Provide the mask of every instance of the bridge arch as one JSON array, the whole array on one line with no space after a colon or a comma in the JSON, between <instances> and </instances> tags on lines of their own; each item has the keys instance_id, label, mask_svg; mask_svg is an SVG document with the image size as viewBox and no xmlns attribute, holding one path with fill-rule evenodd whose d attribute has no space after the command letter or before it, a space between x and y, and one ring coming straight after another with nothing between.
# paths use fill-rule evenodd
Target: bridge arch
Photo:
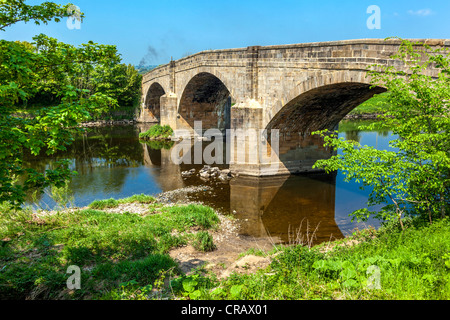
<instances>
[{"instance_id":1,"label":"bridge arch","mask_svg":"<svg viewBox=\"0 0 450 320\"><path fill-rule=\"evenodd\" d=\"M285 132L307 134L317 130L329 129L333 129L349 112L362 103L375 95L386 91L386 89L381 87L372 87L370 79L366 77L366 72L362 71L344 71L340 72L333 72L320 75L307 75L304 80L296 84L287 94L283 99L277 101L268 113L270 115L274 114L268 119L266 129L280 129L281 132ZM283 104L283 100L288 102Z\"/></svg>"},{"instance_id":2,"label":"bridge arch","mask_svg":"<svg viewBox=\"0 0 450 320\"><path fill-rule=\"evenodd\" d=\"M282 172L296 173L310 171L317 160L329 158L336 151L324 146L322 138L316 135L311 135L312 132L327 129L331 130L335 129L341 120L353 109L376 94L386 92L386 88L378 87L373 87L369 80L361 75L347 72L338 76L326 75L322 77L309 77L294 88L289 92L290 100L275 113L266 126L266 130L278 129L280 133L276 154Z\"/></svg>"},{"instance_id":3,"label":"bridge arch","mask_svg":"<svg viewBox=\"0 0 450 320\"><path fill-rule=\"evenodd\" d=\"M203 71L196 74L186 83L179 101L178 112L179 116L178 123L178 127L183 128L190 129L194 128L194 121L202 121L202 128L205 130L212 128L223 130L230 128L231 100L231 92L221 79L212 73Z\"/></svg>"},{"instance_id":4,"label":"bridge arch","mask_svg":"<svg viewBox=\"0 0 450 320\"><path fill-rule=\"evenodd\" d=\"M144 105L144 112L147 119L153 119L153 122L160 122L161 109L160 98L167 93L162 86L157 82L153 82L150 86L145 96Z\"/></svg>"}]
</instances>

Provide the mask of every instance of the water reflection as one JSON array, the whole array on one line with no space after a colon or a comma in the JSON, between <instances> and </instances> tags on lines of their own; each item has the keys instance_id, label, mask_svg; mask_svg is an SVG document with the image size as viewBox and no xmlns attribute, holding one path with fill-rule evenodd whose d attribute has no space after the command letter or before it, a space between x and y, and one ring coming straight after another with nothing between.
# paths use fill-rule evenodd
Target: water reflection
<instances>
[{"instance_id":1,"label":"water reflection","mask_svg":"<svg viewBox=\"0 0 450 320\"><path fill-rule=\"evenodd\" d=\"M235 211L237 216L243 221L241 230L245 234L257 237L263 237L270 236L275 242L282 243L315 243L325 241L331 238L338 239L344 237L335 221L335 175L317 174L307 174L309 175L256 178L250 177L240 177L230 182L230 201L231 209Z\"/></svg>"},{"instance_id":2,"label":"water reflection","mask_svg":"<svg viewBox=\"0 0 450 320\"><path fill-rule=\"evenodd\" d=\"M90 129L74 143L67 152L50 157L44 156L38 157L26 156L27 165L42 171L50 167L55 160L65 158L71 159L72 169L79 173L71 179L70 188L74 191L75 205L81 207L87 205L97 199L122 198L141 193L156 195L163 191L168 191L190 186L208 185L210 189L189 195L189 200L203 202L226 214L234 214L242 223L239 233L254 237L272 237L275 242L296 242L298 235L305 241L314 234L314 243L341 238L357 226L348 216L352 211L364 207L369 191L362 191L356 183L344 183L341 174L328 175L315 173L292 176L257 178L241 176L234 179L229 183L223 183L219 181L206 182L195 176L183 179L181 172L193 168L200 169L203 165L174 164L171 160L171 146L158 143L141 143L138 139L139 132L147 130L147 126L123 126ZM358 132L358 138L361 143L386 148L391 137L375 132ZM43 207L53 207L54 203L49 195L43 194L38 200ZM296 151L289 148L290 153ZM377 224L371 220L372 225Z\"/></svg>"}]
</instances>

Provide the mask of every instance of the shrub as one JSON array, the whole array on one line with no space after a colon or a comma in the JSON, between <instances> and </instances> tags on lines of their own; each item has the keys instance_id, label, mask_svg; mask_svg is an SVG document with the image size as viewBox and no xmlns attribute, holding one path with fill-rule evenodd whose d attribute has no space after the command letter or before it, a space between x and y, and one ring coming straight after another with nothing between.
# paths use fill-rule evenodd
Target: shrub
<instances>
[{"instance_id":1,"label":"shrub","mask_svg":"<svg viewBox=\"0 0 450 320\"><path fill-rule=\"evenodd\" d=\"M208 252L215 250L216 247L213 241L213 238L208 232L204 231L199 231L195 236L193 244L194 248L199 251Z\"/></svg>"},{"instance_id":2,"label":"shrub","mask_svg":"<svg viewBox=\"0 0 450 320\"><path fill-rule=\"evenodd\" d=\"M143 140L169 139L172 135L173 131L171 127L167 125L163 126L162 126L158 124L152 127L147 131L139 134L139 138Z\"/></svg>"},{"instance_id":3,"label":"shrub","mask_svg":"<svg viewBox=\"0 0 450 320\"><path fill-rule=\"evenodd\" d=\"M113 208L118 207L119 203L119 201L114 199L108 199L106 200L97 200L93 202L89 205L89 208L97 210L101 210L107 208Z\"/></svg>"}]
</instances>

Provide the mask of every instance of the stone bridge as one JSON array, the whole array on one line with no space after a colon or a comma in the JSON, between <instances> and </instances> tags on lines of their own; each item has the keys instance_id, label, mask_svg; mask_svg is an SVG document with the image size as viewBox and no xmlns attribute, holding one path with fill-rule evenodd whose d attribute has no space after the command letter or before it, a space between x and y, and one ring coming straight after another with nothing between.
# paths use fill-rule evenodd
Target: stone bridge
<instances>
[{"instance_id":1,"label":"stone bridge","mask_svg":"<svg viewBox=\"0 0 450 320\"><path fill-rule=\"evenodd\" d=\"M169 125L174 129L193 129L195 121L202 121L202 129L269 129L280 129L280 146L275 155L268 149L267 154L276 157L279 164L275 169L270 169L261 161L249 156L256 151L246 151L246 161L230 160L230 168L241 173L256 176L296 173L312 170L312 166L317 159L329 157L333 151L324 149L319 138L310 136L311 132L324 129L334 129L351 110L374 95L386 91L381 87L372 87L367 72L369 66L375 64L389 65L401 67L401 62L390 58L399 50L400 40L363 39L342 41L272 46L252 46L246 48L204 51L158 67L144 75L142 86L142 105L139 121L144 122L159 122L163 125ZM450 40L430 39L420 39L433 48L450 47ZM426 72L433 76L437 75L435 70L429 68ZM265 153L267 150L257 150L256 153Z\"/></svg>"}]
</instances>

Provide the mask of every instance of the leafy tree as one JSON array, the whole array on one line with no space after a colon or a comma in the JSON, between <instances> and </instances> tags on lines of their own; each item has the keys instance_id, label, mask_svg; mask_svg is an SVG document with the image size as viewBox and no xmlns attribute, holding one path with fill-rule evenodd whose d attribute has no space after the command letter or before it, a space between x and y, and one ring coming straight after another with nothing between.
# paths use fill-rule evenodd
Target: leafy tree
<instances>
[{"instance_id":1,"label":"leafy tree","mask_svg":"<svg viewBox=\"0 0 450 320\"><path fill-rule=\"evenodd\" d=\"M24 201L26 191L33 189L41 190L50 185L62 187L71 174L68 161L61 161L53 168L41 173L23 167L23 152L28 151L37 156L42 151L51 154L64 149L72 142L77 125L81 122L89 120L92 115L98 114L117 104L116 100L102 93L94 92L77 84L80 77L92 73L97 65L113 65L121 61L114 46L100 45L90 42L79 47L63 43L42 34L33 38L34 42L32 46L19 42L0 40L0 202L8 201L19 207ZM70 4L63 6L48 2L34 6L26 5L24 0L0 1L0 31L19 21L42 23L46 23L69 15L68 9ZM37 109L34 117L19 117L15 115L20 101L29 101L44 91L50 92L59 98L54 104Z\"/></svg>"},{"instance_id":2,"label":"leafy tree","mask_svg":"<svg viewBox=\"0 0 450 320\"><path fill-rule=\"evenodd\" d=\"M436 217L443 217L448 214L450 201L450 121L449 116L450 86L450 54L442 48L434 50L422 43L413 43L402 39L398 53L392 57L403 63L386 66L375 65L370 68L369 74L374 85L385 87L390 93L387 97L390 108L381 118L385 127L391 129L399 138L391 141L390 145L394 150L377 150L371 147L363 146L356 142L339 139L336 134L323 131L316 132L324 137L325 145L341 150L343 152L326 160L319 160L314 167L323 168L328 172L340 170L345 174L346 181L355 180L362 183L362 188L373 187L367 205L387 204L378 212L361 209L353 213L354 217L363 220L373 215L384 220L398 219L403 229L402 218L405 214L424 214L430 222ZM433 69L438 71L438 77L432 77L429 71Z\"/></svg>"},{"instance_id":3,"label":"leafy tree","mask_svg":"<svg viewBox=\"0 0 450 320\"><path fill-rule=\"evenodd\" d=\"M34 21L35 24L40 25L41 23L46 24L51 21L59 22L61 18L67 17L73 14L71 10L72 4L68 4L63 6L50 2L45 2L39 5L29 5L25 4L25 0L0 0L0 31L5 31L6 28L18 22L25 22ZM80 19L84 18L84 14L81 14Z\"/></svg>"},{"instance_id":4,"label":"leafy tree","mask_svg":"<svg viewBox=\"0 0 450 320\"><path fill-rule=\"evenodd\" d=\"M141 93L141 85L142 77L132 65L121 64L117 64L110 68L104 66L100 66L95 69L94 75L92 81L92 85L95 91L103 93L116 98L120 106L135 106L138 101L139 101Z\"/></svg>"}]
</instances>

